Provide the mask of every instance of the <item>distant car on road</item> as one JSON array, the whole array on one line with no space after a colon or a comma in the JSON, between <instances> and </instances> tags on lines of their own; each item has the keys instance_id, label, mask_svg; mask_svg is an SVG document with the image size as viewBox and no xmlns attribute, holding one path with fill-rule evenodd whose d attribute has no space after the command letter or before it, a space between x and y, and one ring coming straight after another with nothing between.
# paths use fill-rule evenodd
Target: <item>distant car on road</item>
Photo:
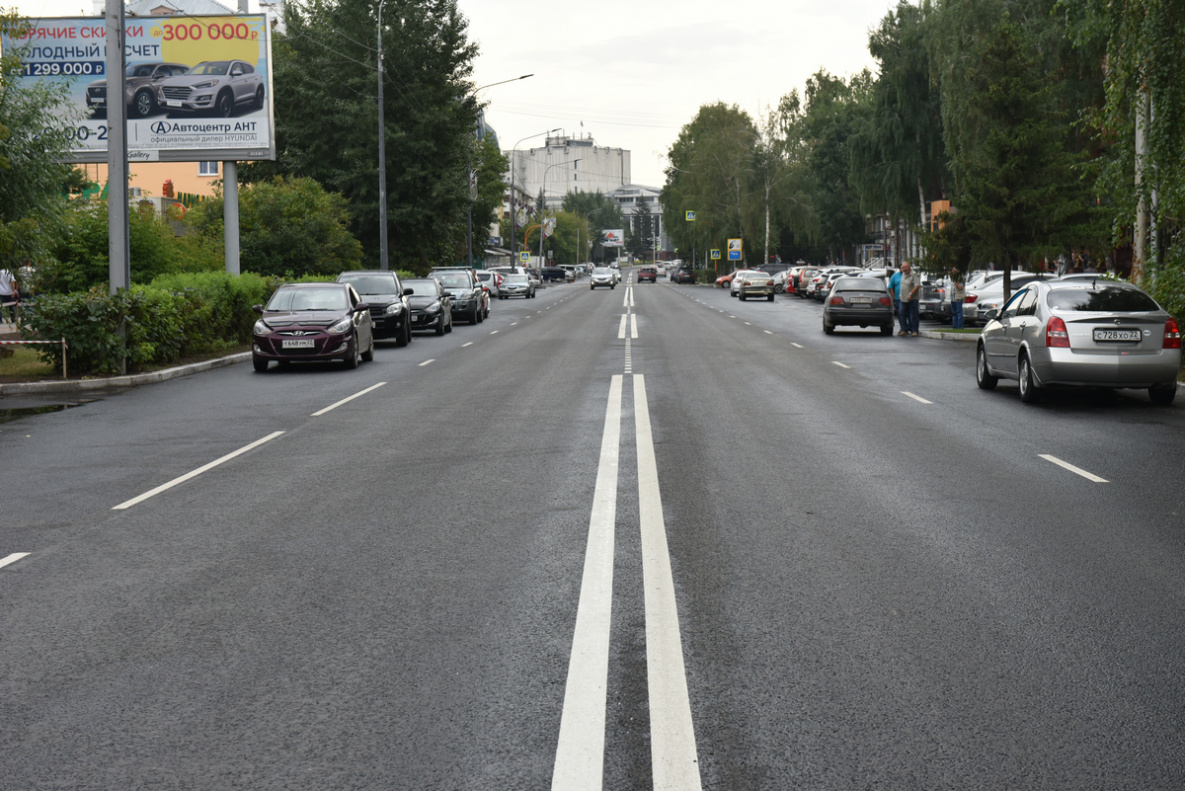
<instances>
[{"instance_id":1,"label":"distant car on road","mask_svg":"<svg viewBox=\"0 0 1185 791\"><path fill-rule=\"evenodd\" d=\"M696 284L696 277L692 268L688 266L681 266L669 272L668 276L671 281L677 284Z\"/></svg>"},{"instance_id":2,"label":"distant car on road","mask_svg":"<svg viewBox=\"0 0 1185 791\"><path fill-rule=\"evenodd\" d=\"M505 299L516 296L520 296L524 298L535 298L535 287L530 281L529 277L525 274L508 274L503 276L503 281L500 290L500 298Z\"/></svg>"},{"instance_id":3,"label":"distant car on road","mask_svg":"<svg viewBox=\"0 0 1185 791\"><path fill-rule=\"evenodd\" d=\"M657 267L641 267L638 271L637 278L638 282L648 281L656 284L658 277Z\"/></svg>"},{"instance_id":4,"label":"distant car on road","mask_svg":"<svg viewBox=\"0 0 1185 791\"><path fill-rule=\"evenodd\" d=\"M387 271L361 270L340 273L336 282L351 284L369 305L375 338L395 338L397 346L405 346L411 341L410 311L404 296L404 288L395 272Z\"/></svg>"},{"instance_id":5,"label":"distant car on road","mask_svg":"<svg viewBox=\"0 0 1185 791\"><path fill-rule=\"evenodd\" d=\"M566 270L560 267L544 267L541 271L542 282L567 282L568 276Z\"/></svg>"},{"instance_id":6,"label":"distant car on road","mask_svg":"<svg viewBox=\"0 0 1185 791\"><path fill-rule=\"evenodd\" d=\"M774 302L774 283L773 276L763 271L754 270L738 274L733 283L740 301L745 301L750 297L765 297L769 302Z\"/></svg>"},{"instance_id":7,"label":"distant car on road","mask_svg":"<svg viewBox=\"0 0 1185 791\"><path fill-rule=\"evenodd\" d=\"M873 277L841 276L833 283L829 295L824 301L822 322L824 334L832 334L837 326L879 327L883 335L892 335L894 316L894 306L891 294L883 280Z\"/></svg>"},{"instance_id":8,"label":"distant car on road","mask_svg":"<svg viewBox=\"0 0 1185 791\"><path fill-rule=\"evenodd\" d=\"M405 280L404 284L411 315L410 324L412 331L433 330L438 337L453 330L451 297L437 279L429 278Z\"/></svg>"},{"instance_id":9,"label":"distant car on road","mask_svg":"<svg viewBox=\"0 0 1185 791\"><path fill-rule=\"evenodd\" d=\"M487 308L488 296L473 270L461 267L433 269L428 275L439 281L452 298L452 311L454 320L458 315L464 318L471 324L477 324L484 320Z\"/></svg>"},{"instance_id":10,"label":"distant car on road","mask_svg":"<svg viewBox=\"0 0 1185 791\"><path fill-rule=\"evenodd\" d=\"M590 290L597 288L599 286L607 286L612 290L616 284L616 276L614 271L607 267L595 267L590 278Z\"/></svg>"}]
</instances>

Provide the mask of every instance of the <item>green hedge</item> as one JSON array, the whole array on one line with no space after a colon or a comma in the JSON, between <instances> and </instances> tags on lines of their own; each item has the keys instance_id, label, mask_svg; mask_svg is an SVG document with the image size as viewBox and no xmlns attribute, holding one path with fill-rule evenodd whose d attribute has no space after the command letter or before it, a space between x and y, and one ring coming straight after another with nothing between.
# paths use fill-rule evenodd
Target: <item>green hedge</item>
<instances>
[{"instance_id":1,"label":"green hedge","mask_svg":"<svg viewBox=\"0 0 1185 791\"><path fill-rule=\"evenodd\" d=\"M146 366L173 363L186 356L218 352L249 342L255 317L251 306L264 303L282 280L250 274L235 276L220 272L161 275L146 286L137 286L113 296L101 287L69 294L44 294L21 311L27 325L21 329L26 339L67 340L69 371L73 375L117 374L124 359L130 372ZM61 348L54 346L39 347L42 357L61 370Z\"/></svg>"}]
</instances>

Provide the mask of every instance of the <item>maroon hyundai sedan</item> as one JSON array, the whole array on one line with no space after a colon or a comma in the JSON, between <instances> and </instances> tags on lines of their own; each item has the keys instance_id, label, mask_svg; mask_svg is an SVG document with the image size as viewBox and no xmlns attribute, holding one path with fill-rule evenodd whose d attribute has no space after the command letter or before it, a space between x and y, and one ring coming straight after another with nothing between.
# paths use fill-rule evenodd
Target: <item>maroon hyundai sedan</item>
<instances>
[{"instance_id":1,"label":"maroon hyundai sedan","mask_svg":"<svg viewBox=\"0 0 1185 791\"><path fill-rule=\"evenodd\" d=\"M283 285L276 290L266 306L256 305L253 309L262 316L253 327L252 361L256 372L267 372L270 361L277 360L282 367L292 361L342 360L347 368L356 368L361 360L372 361L374 354L373 327L368 305L351 285L342 283L303 283Z\"/></svg>"}]
</instances>

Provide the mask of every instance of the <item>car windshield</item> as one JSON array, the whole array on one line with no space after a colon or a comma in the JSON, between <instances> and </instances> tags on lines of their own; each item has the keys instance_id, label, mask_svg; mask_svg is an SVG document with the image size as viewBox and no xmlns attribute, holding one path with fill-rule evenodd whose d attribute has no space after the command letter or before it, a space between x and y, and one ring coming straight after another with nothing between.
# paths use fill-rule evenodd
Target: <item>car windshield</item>
<instances>
[{"instance_id":1,"label":"car windshield","mask_svg":"<svg viewBox=\"0 0 1185 791\"><path fill-rule=\"evenodd\" d=\"M1102 286L1095 288L1059 288L1051 290L1047 300L1050 308L1064 311L1087 312L1129 312L1156 311L1160 308L1153 299L1139 290L1117 286Z\"/></svg>"},{"instance_id":2,"label":"car windshield","mask_svg":"<svg viewBox=\"0 0 1185 791\"><path fill-rule=\"evenodd\" d=\"M281 288L273 296L266 307L270 311L339 311L347 309L346 288L339 286L318 288Z\"/></svg>"},{"instance_id":3,"label":"car windshield","mask_svg":"<svg viewBox=\"0 0 1185 791\"><path fill-rule=\"evenodd\" d=\"M594 269L594 274L601 275L606 275L611 274L611 270L608 268L602 267L598 267Z\"/></svg>"},{"instance_id":4,"label":"car windshield","mask_svg":"<svg viewBox=\"0 0 1185 791\"><path fill-rule=\"evenodd\" d=\"M403 281L403 284L406 289L410 289L415 292L415 296L433 296L437 295L437 284L435 280L427 279L413 279Z\"/></svg>"},{"instance_id":5,"label":"car windshield","mask_svg":"<svg viewBox=\"0 0 1185 791\"><path fill-rule=\"evenodd\" d=\"M200 63L187 73L191 75L226 75L229 65L229 61L220 61L216 62L208 62Z\"/></svg>"},{"instance_id":6,"label":"car windshield","mask_svg":"<svg viewBox=\"0 0 1185 791\"><path fill-rule=\"evenodd\" d=\"M468 288L470 284L468 279L465 275L457 273L451 274L442 273L434 276L444 287L457 289L462 288Z\"/></svg>"},{"instance_id":7,"label":"car windshield","mask_svg":"<svg viewBox=\"0 0 1185 791\"><path fill-rule=\"evenodd\" d=\"M361 295L388 295L397 293L395 277L391 275L375 275L346 276L339 281L352 284Z\"/></svg>"},{"instance_id":8,"label":"car windshield","mask_svg":"<svg viewBox=\"0 0 1185 791\"><path fill-rule=\"evenodd\" d=\"M129 66L126 71L126 78L145 77L151 77L157 67L152 64L139 64L141 65Z\"/></svg>"}]
</instances>

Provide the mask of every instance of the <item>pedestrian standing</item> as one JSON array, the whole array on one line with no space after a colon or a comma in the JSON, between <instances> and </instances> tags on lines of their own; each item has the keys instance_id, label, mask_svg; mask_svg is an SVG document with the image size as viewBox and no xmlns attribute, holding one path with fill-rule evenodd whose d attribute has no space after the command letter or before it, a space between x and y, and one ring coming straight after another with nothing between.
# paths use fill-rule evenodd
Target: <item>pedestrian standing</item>
<instances>
[{"instance_id":1,"label":"pedestrian standing","mask_svg":"<svg viewBox=\"0 0 1185 791\"><path fill-rule=\"evenodd\" d=\"M0 321L3 320L5 307L10 312L14 326L17 322L17 304L19 300L19 288L16 278L8 268L0 268Z\"/></svg>"},{"instance_id":2,"label":"pedestrian standing","mask_svg":"<svg viewBox=\"0 0 1185 791\"><path fill-rule=\"evenodd\" d=\"M964 279L957 268L952 268L950 274L950 299L953 329L964 329L964 304L966 296Z\"/></svg>"},{"instance_id":3,"label":"pedestrian standing","mask_svg":"<svg viewBox=\"0 0 1185 791\"><path fill-rule=\"evenodd\" d=\"M908 262L903 262L901 269L901 278L899 286L899 291L903 328L898 336L919 336L919 303L921 292L921 276L913 270L912 265Z\"/></svg>"},{"instance_id":4,"label":"pedestrian standing","mask_svg":"<svg viewBox=\"0 0 1185 791\"><path fill-rule=\"evenodd\" d=\"M900 296L899 291L902 275L900 269L892 274L889 280L889 286L892 293L897 316L902 330L898 335L904 335L906 327L905 322L905 318L901 308Z\"/></svg>"}]
</instances>

